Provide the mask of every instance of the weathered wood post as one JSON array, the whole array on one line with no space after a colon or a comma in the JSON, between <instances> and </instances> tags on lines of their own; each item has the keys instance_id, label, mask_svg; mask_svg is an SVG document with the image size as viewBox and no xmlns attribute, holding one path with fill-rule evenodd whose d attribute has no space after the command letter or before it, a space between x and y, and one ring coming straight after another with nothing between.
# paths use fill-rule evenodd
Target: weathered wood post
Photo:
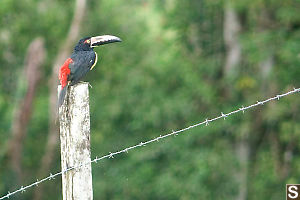
<instances>
[{"instance_id":1,"label":"weathered wood post","mask_svg":"<svg viewBox=\"0 0 300 200\"><path fill-rule=\"evenodd\" d=\"M73 86L69 87L64 104L59 109L60 130L61 152L61 164L62 170L75 166L78 166L84 163L91 161L90 144L90 123L89 102L88 83L80 83ZM62 175L62 184L63 200L93 200L91 162L78 169L69 171L63 174ZM58 94L61 87L59 85L58 90Z\"/></svg>"}]
</instances>

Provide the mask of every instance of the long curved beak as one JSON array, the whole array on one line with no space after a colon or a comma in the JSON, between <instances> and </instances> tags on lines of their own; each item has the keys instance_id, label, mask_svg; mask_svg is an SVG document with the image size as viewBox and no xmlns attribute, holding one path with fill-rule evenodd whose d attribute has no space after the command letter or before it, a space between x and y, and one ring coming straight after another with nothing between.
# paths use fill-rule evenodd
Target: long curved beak
<instances>
[{"instance_id":1,"label":"long curved beak","mask_svg":"<svg viewBox=\"0 0 300 200\"><path fill-rule=\"evenodd\" d=\"M123 41L119 38L115 36L109 35L101 35L103 36L99 36L91 37L91 47L94 48L92 47L97 47L101 45L107 44L110 43L119 42Z\"/></svg>"}]
</instances>

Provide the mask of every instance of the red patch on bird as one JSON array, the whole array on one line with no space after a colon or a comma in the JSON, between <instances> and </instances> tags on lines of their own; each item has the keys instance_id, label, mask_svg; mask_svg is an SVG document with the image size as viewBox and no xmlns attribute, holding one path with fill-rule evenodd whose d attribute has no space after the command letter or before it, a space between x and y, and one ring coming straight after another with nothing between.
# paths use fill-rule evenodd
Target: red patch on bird
<instances>
[{"instance_id":1,"label":"red patch on bird","mask_svg":"<svg viewBox=\"0 0 300 200\"><path fill-rule=\"evenodd\" d=\"M67 84L68 76L69 75L71 71L69 67L69 64L73 62L74 61L70 58L69 57L61 67L59 71L59 79L63 89Z\"/></svg>"}]
</instances>

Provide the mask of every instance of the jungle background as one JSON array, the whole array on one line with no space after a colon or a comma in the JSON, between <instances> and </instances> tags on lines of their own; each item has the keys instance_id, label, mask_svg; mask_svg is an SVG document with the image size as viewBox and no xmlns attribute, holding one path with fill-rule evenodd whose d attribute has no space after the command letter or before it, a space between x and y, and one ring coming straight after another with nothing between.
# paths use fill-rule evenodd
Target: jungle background
<instances>
[{"instance_id":1,"label":"jungle background","mask_svg":"<svg viewBox=\"0 0 300 200\"><path fill-rule=\"evenodd\" d=\"M99 58L98 65L83 79L90 82L91 146L92 158L116 151L213 117L293 89L300 86L300 0L184 0L126 0L75 0L1 0L0 5L0 156L0 196L47 176L60 170L60 153L58 123L55 124L58 77L58 68L71 53L74 45L81 37L109 34L119 36L124 42L95 48ZM285 199L285 183L300 183L299 139L300 135L300 108L299 93L223 120L219 120L206 127L193 128L182 135L166 139L92 165L94 199L233 199L240 200L271 199ZM61 178L57 178L9 198L43 200L61 199Z\"/></svg>"}]
</instances>

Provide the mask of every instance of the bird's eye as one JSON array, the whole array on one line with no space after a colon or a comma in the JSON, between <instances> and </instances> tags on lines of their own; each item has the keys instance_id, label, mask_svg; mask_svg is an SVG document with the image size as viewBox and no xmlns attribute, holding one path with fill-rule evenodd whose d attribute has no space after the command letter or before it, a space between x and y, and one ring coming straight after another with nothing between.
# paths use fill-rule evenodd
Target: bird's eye
<instances>
[{"instance_id":1,"label":"bird's eye","mask_svg":"<svg viewBox=\"0 0 300 200\"><path fill-rule=\"evenodd\" d=\"M85 40L84 43L90 44L90 40L88 39L89 40Z\"/></svg>"}]
</instances>

